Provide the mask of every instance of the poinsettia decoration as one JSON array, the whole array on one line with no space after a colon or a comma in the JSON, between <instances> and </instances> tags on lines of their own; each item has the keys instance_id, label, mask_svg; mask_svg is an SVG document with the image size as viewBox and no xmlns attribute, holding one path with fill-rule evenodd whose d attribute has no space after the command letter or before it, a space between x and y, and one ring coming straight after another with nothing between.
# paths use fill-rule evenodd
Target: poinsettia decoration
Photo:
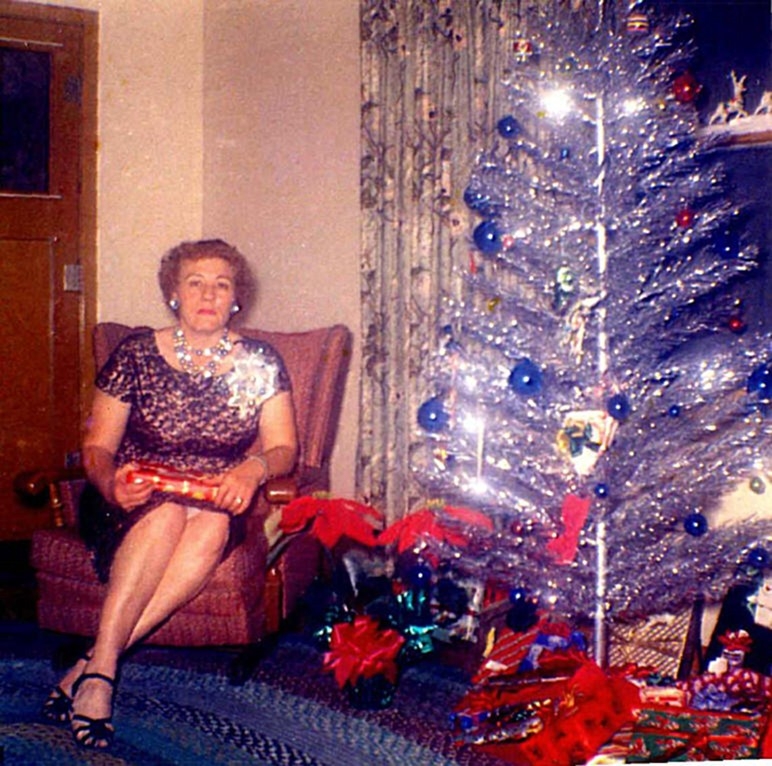
<instances>
[{"instance_id":1,"label":"poinsettia decoration","mask_svg":"<svg viewBox=\"0 0 772 766\"><path fill-rule=\"evenodd\" d=\"M346 499L332 498L325 494L320 493L312 495L299 497L283 507L279 528L287 535L307 531L318 539L323 546L330 550L344 537L368 547L373 547L378 543L375 532L383 523L383 514L370 506Z\"/></svg>"},{"instance_id":2,"label":"poinsettia decoration","mask_svg":"<svg viewBox=\"0 0 772 766\"><path fill-rule=\"evenodd\" d=\"M465 547L468 543L468 539L461 529L464 525L480 527L489 531L493 531L493 524L490 518L483 513L469 509L446 506L439 507L426 507L418 510L391 525L378 536L378 544L385 546L396 544L399 555L414 547L423 540L430 538L437 542L449 544L456 547Z\"/></svg>"}]
</instances>

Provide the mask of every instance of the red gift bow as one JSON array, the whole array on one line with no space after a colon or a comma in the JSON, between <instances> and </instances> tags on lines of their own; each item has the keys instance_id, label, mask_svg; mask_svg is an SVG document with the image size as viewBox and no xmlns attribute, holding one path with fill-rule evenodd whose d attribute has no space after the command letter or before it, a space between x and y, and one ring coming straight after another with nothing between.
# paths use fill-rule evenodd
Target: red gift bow
<instances>
[{"instance_id":1,"label":"red gift bow","mask_svg":"<svg viewBox=\"0 0 772 766\"><path fill-rule=\"evenodd\" d=\"M726 650L737 650L747 652L752 648L752 640L749 634L744 630L738 631L728 631L719 637L719 642L723 645Z\"/></svg>"},{"instance_id":2,"label":"red gift bow","mask_svg":"<svg viewBox=\"0 0 772 766\"><path fill-rule=\"evenodd\" d=\"M339 623L333 626L329 651L324 655L323 666L324 671L332 671L338 686L342 688L348 683L353 686L360 677L369 678L382 673L391 683L396 683L398 670L396 657L405 641L404 637L394 630L380 628L377 621L367 616L357 616L352 623Z\"/></svg>"},{"instance_id":3,"label":"red gift bow","mask_svg":"<svg viewBox=\"0 0 772 766\"><path fill-rule=\"evenodd\" d=\"M297 498L283 507L279 526L284 533L290 534L302 531L310 526L309 530L328 550L333 548L344 536L371 548L377 544L374 525L382 523L383 515L372 507L346 499L337 499L314 495Z\"/></svg>"},{"instance_id":4,"label":"red gift bow","mask_svg":"<svg viewBox=\"0 0 772 766\"><path fill-rule=\"evenodd\" d=\"M378 538L379 544L387 546L397 542L397 549L400 554L413 547L419 540L429 537L439 542L446 542L459 548L468 545L468 537L446 525L434 509L427 507L414 512L394 523L381 533ZM444 506L441 510L443 514L467 525L480 527L489 531L493 531L493 524L490 518L483 513L469 509Z\"/></svg>"}]
</instances>

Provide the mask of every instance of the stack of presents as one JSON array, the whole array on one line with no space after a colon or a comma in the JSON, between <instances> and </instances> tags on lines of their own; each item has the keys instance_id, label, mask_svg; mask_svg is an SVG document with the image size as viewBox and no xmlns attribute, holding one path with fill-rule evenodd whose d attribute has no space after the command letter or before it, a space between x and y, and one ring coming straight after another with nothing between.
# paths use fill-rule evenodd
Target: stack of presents
<instances>
[{"instance_id":1,"label":"stack of presents","mask_svg":"<svg viewBox=\"0 0 772 766\"><path fill-rule=\"evenodd\" d=\"M325 650L323 665L356 707L381 708L390 705L404 667L431 654L465 657L472 677L469 689L450 714L450 723L459 748L476 748L517 766L568 766L630 763L715 761L772 758L772 578L763 576L764 566L729 591L703 643L701 605L686 615L650 618L641 623L579 627L545 611L521 588L504 594L460 573L414 548L428 535L463 547L465 540L445 520L484 526L488 519L468 509L426 507L375 535L370 518L378 515L371 508L344 500L303 498L286 506L281 522L284 533L315 533L330 557L329 578L307 596L306 618L319 648ZM340 554L341 540L346 537L356 544ZM609 654L601 663L592 655Z\"/></svg>"},{"instance_id":2,"label":"stack of presents","mask_svg":"<svg viewBox=\"0 0 772 766\"><path fill-rule=\"evenodd\" d=\"M554 766L711 761L772 758L772 729L769 725L772 696L772 614L766 606L772 602L772 579L733 588L724 602L708 646L703 653L698 636L696 651L688 653L690 617L661 616L637 625L612 630L609 661L602 668L592 658L584 633L553 617L535 614L534 624L524 630L506 626L488 628L484 653L470 688L450 718L459 746L477 748L505 761L524 766Z\"/></svg>"}]
</instances>

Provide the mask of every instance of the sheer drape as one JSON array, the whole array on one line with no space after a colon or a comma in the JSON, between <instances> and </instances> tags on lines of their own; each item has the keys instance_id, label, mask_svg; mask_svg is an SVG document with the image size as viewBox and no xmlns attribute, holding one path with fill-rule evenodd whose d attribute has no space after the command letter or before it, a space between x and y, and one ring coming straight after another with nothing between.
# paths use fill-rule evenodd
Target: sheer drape
<instances>
[{"instance_id":1,"label":"sheer drape","mask_svg":"<svg viewBox=\"0 0 772 766\"><path fill-rule=\"evenodd\" d=\"M453 271L468 267L470 255L470 216L462 197L476 155L485 145L500 115L496 101L515 40L527 38L523 14L538 0L361 0L362 61L362 296L363 358L357 486L361 497L385 512L389 521L399 518L417 502L425 501L411 481L410 450L417 437L416 414L422 393L421 364L437 347L443 297L457 289Z\"/></svg>"}]
</instances>

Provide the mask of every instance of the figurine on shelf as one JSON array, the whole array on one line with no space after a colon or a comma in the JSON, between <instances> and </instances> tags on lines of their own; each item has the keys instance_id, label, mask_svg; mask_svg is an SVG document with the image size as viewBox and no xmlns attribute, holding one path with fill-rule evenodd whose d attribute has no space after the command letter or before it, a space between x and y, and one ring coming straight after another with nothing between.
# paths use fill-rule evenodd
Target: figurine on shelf
<instances>
[{"instance_id":1,"label":"figurine on shelf","mask_svg":"<svg viewBox=\"0 0 772 766\"><path fill-rule=\"evenodd\" d=\"M747 633L751 644L743 660L743 667L769 675L772 670L772 626L769 619L772 612L772 576L766 576L747 582L737 584L730 589L723 601L718 620L706 653L706 667L724 654L725 645L721 638L729 633Z\"/></svg>"},{"instance_id":2,"label":"figurine on shelf","mask_svg":"<svg viewBox=\"0 0 772 766\"><path fill-rule=\"evenodd\" d=\"M729 101L720 103L716 108L709 120L708 125L721 124L726 124L733 120L748 117L744 104L744 98L746 90L746 84L747 75L738 78L735 72L731 71L730 75L733 86L733 96Z\"/></svg>"},{"instance_id":3,"label":"figurine on shelf","mask_svg":"<svg viewBox=\"0 0 772 766\"><path fill-rule=\"evenodd\" d=\"M771 114L772 110L772 91L764 91L759 101L759 103L753 115Z\"/></svg>"}]
</instances>

